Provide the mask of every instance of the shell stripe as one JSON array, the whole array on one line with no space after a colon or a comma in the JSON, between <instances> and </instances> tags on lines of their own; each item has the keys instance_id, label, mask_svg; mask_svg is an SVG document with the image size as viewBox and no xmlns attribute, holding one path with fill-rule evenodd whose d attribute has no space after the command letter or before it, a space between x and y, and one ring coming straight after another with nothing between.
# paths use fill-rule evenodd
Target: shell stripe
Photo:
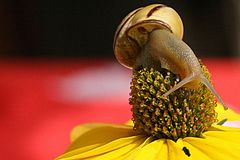
<instances>
[{"instance_id":1,"label":"shell stripe","mask_svg":"<svg viewBox=\"0 0 240 160\"><path fill-rule=\"evenodd\" d=\"M164 5L160 5L158 6L157 6L153 8L148 12L147 17L148 18L149 17L156 11L163 7L167 7Z\"/></svg>"},{"instance_id":2,"label":"shell stripe","mask_svg":"<svg viewBox=\"0 0 240 160\"><path fill-rule=\"evenodd\" d=\"M166 23L160 20L150 19L148 20L144 20L138 23L137 23L129 28L127 29L126 33L128 37L130 37L129 34L129 30L131 30L133 28L137 27L139 25L140 26L145 23L154 24L158 24L162 26L166 29L170 31L172 33L173 32L171 26L170 26ZM147 29L143 28L141 30L145 29L145 30Z\"/></svg>"}]
</instances>

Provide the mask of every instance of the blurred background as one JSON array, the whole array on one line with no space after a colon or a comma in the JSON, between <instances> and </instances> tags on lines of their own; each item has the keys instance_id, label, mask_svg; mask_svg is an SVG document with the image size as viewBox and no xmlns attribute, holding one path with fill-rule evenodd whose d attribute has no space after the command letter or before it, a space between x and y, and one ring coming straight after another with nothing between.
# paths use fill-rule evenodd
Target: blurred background
<instances>
[{"instance_id":1,"label":"blurred background","mask_svg":"<svg viewBox=\"0 0 240 160\"><path fill-rule=\"evenodd\" d=\"M166 0L158 0L139 1L135 0L129 1L125 0L119 1L115 0L107 2L99 1L86 1L72 0L68 1L60 0L36 0L32 1L24 0L19 1L9 0L2 0L0 3L0 55L6 57L99 57L113 57L112 44L114 33L122 18L135 8L153 3L164 3L176 9L183 19L185 30L184 39L198 55L206 57L219 56L224 57L240 55L239 42L240 44L240 2L237 0L206 0L188 1Z\"/></svg>"},{"instance_id":2,"label":"blurred background","mask_svg":"<svg viewBox=\"0 0 240 160\"><path fill-rule=\"evenodd\" d=\"M201 57L211 72L214 85L226 104L239 111L240 101L240 94L236 94L240 89L240 62L238 58L240 54L240 0L201 0L190 1L168 0L149 1L125 0L99 1L61 0L36 0L32 1L22 0L0 0L0 7L0 138L0 159L16 159L47 160L53 159L64 151L70 143L69 136L71 129L77 125L83 123L94 122L123 123L132 117L128 100L130 91L129 86L131 74L131 70L125 68L118 64L114 56L112 46L114 33L121 20L131 11L139 7L155 3L163 3L174 8L181 16L185 27L184 40L195 52L197 56Z\"/></svg>"}]
</instances>

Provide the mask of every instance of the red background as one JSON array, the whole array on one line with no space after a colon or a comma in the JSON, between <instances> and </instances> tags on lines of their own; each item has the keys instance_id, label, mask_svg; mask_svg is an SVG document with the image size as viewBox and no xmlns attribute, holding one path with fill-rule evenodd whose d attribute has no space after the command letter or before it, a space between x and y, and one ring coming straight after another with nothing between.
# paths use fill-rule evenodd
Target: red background
<instances>
[{"instance_id":1,"label":"red background","mask_svg":"<svg viewBox=\"0 0 240 160\"><path fill-rule=\"evenodd\" d=\"M129 83L130 81L131 71L119 65L114 60L95 60L91 59L59 60L40 60L26 59L9 60L5 59L0 61L0 110L0 137L0 159L20 159L43 160L53 159L64 151L69 144L69 133L73 127L79 124L89 122L103 122L122 123L131 118L130 106L128 104ZM203 61L207 66L212 74L215 87L223 99L226 104L231 105L235 110L240 104L240 96L239 92L240 88L240 60L232 59L204 59ZM79 87L78 80L81 85L86 83L88 85ZM96 78L94 76L96 71ZM114 84L120 82L121 84Z\"/></svg>"}]
</instances>

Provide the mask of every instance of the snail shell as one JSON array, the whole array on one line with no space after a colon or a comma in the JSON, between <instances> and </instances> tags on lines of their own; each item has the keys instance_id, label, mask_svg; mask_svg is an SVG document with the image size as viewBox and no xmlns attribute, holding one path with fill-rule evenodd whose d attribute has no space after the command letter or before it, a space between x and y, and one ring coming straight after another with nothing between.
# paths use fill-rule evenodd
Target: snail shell
<instances>
[{"instance_id":1,"label":"snail shell","mask_svg":"<svg viewBox=\"0 0 240 160\"><path fill-rule=\"evenodd\" d=\"M183 35L183 24L181 19L177 12L173 9L167 6L160 4L153 4L148 6L134 10L125 17L119 26L115 34L113 48L114 46L114 52L116 57L120 64L126 67L131 68L133 67L137 57L140 52L142 48L146 43L149 37L149 33L156 29L161 29L166 30L175 34L178 38L182 39Z\"/></svg>"}]
</instances>

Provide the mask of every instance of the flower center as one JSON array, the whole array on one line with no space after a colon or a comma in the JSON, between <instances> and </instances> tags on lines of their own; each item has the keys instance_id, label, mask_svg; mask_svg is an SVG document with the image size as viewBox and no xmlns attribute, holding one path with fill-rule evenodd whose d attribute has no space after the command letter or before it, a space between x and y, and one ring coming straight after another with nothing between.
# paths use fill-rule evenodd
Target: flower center
<instances>
[{"instance_id":1,"label":"flower center","mask_svg":"<svg viewBox=\"0 0 240 160\"><path fill-rule=\"evenodd\" d=\"M201 83L197 89L192 89L185 87L180 88L165 98L161 96L180 81L180 77L165 69L158 70L151 68L143 68L139 70L134 70L131 85L131 90L129 103L132 105L132 109L134 126L134 130L142 134L150 135L156 138L168 138L174 140L185 137L191 136L199 136L217 120L217 114L215 110L217 103L213 94L208 90L206 86ZM209 79L209 73L204 65L202 67L203 71Z\"/></svg>"}]
</instances>

